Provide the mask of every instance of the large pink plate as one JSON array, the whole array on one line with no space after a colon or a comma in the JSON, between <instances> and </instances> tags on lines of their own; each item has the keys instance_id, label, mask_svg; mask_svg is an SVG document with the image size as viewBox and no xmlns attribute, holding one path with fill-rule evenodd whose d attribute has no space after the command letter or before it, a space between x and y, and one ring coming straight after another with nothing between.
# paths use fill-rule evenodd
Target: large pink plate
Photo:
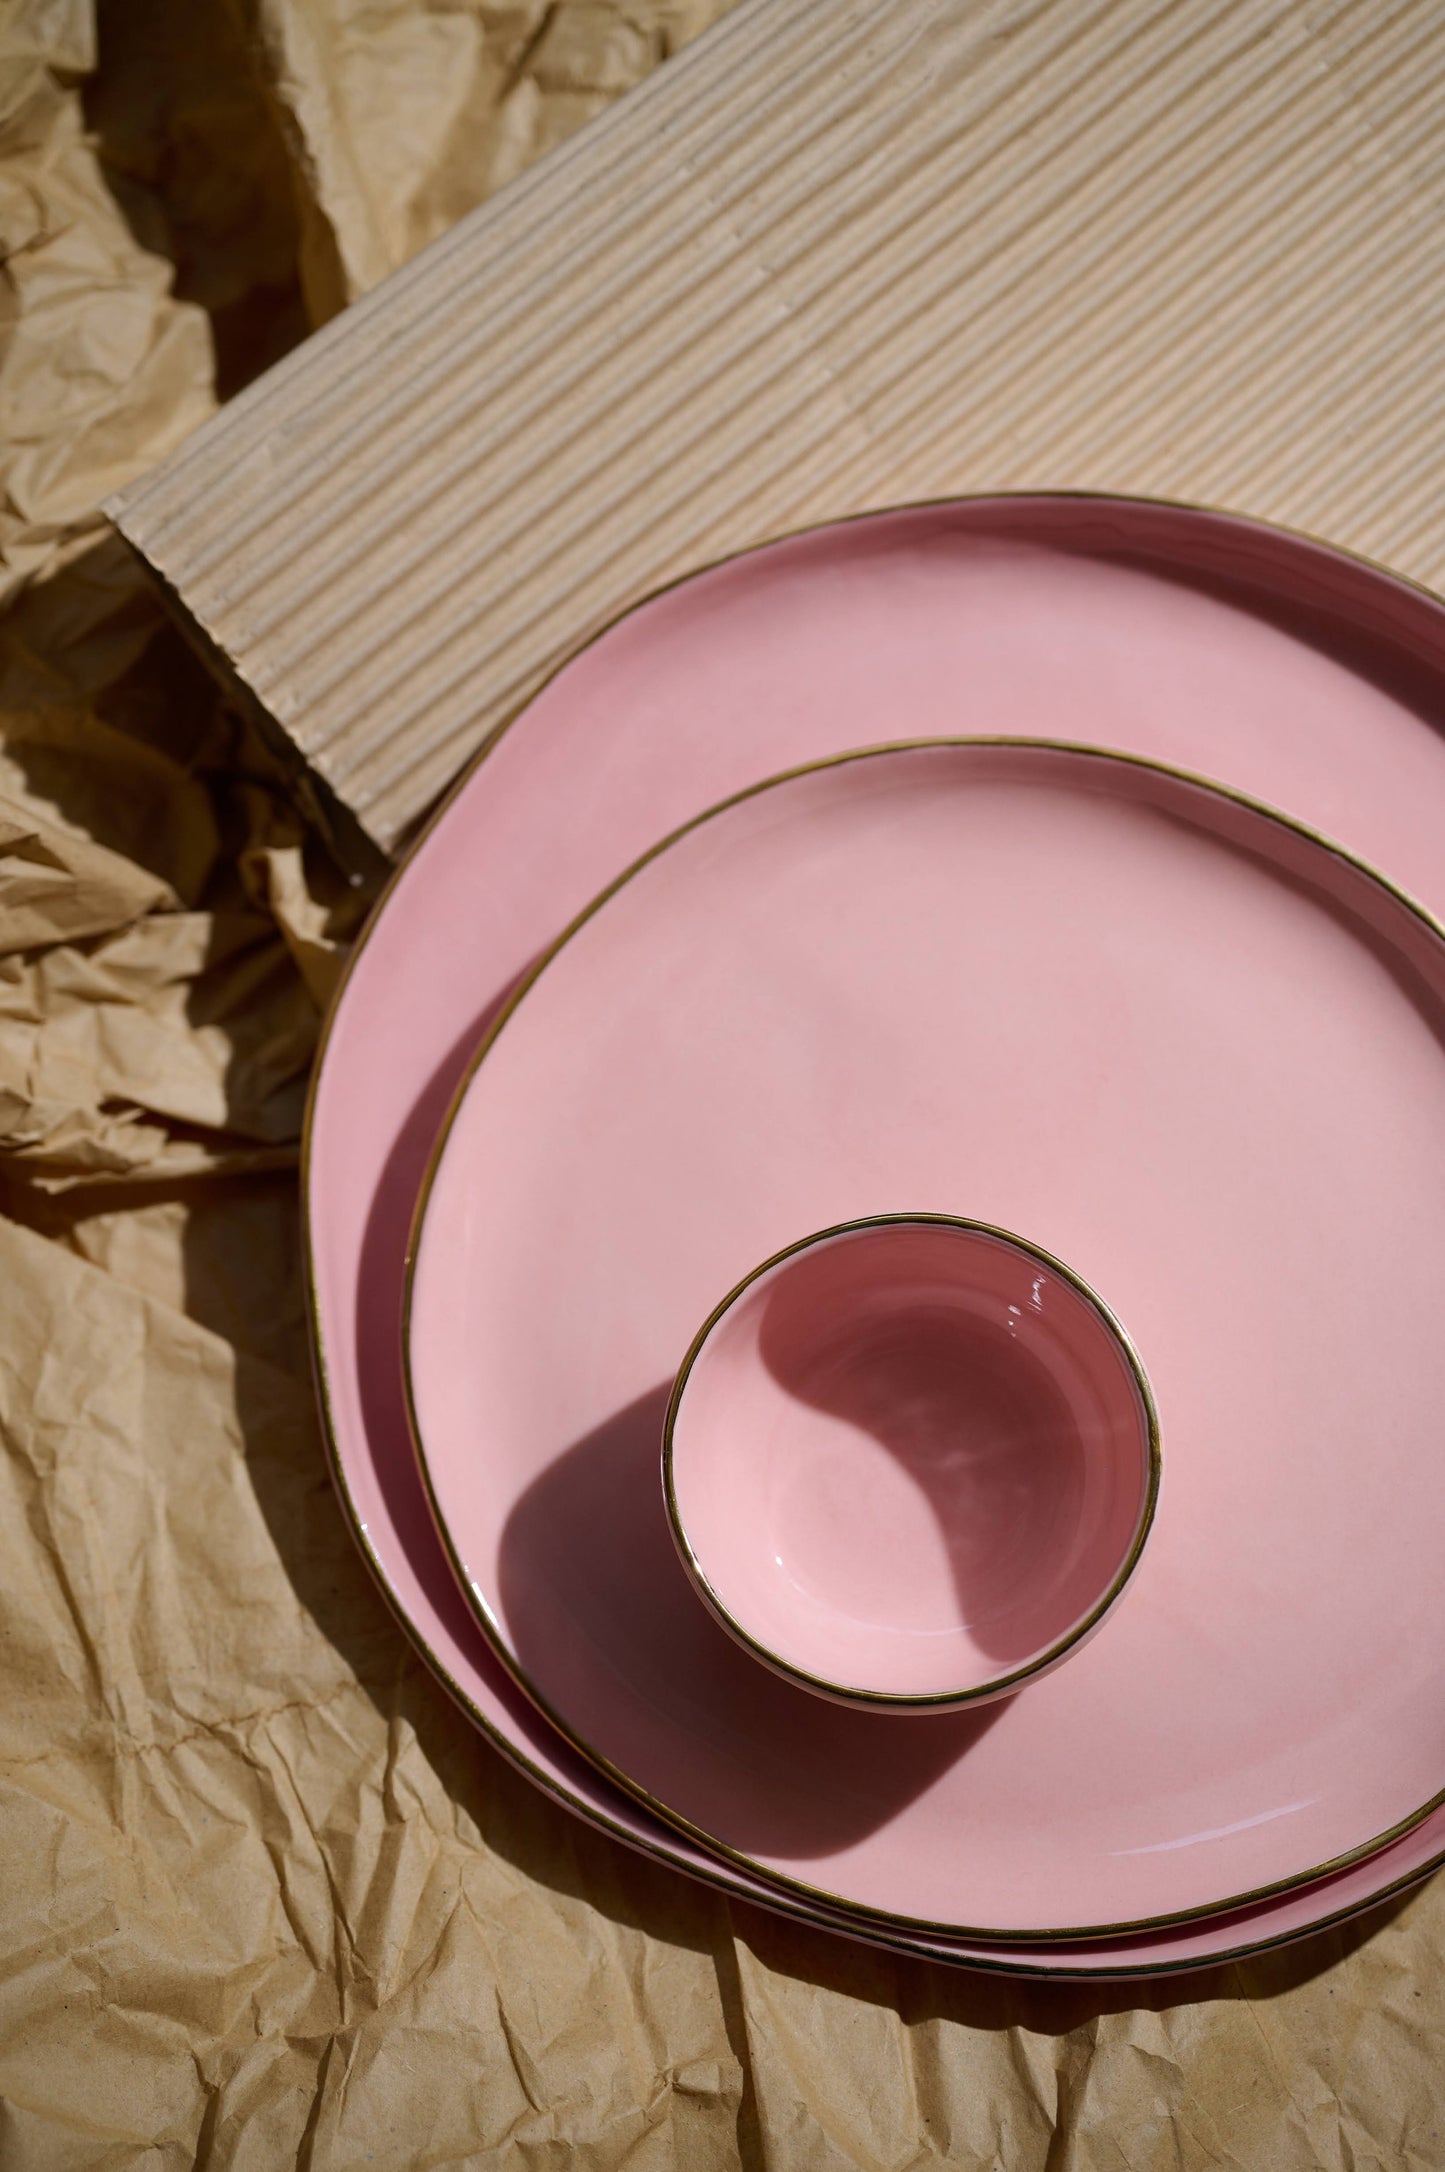
<instances>
[{"instance_id":1,"label":"large pink plate","mask_svg":"<svg viewBox=\"0 0 1445 2172\"><path fill-rule=\"evenodd\" d=\"M397 1336L403 1239L438 1118L489 1013L521 970L619 867L701 806L784 766L873 740L890 710L901 734L944 733L1006 719L1020 734L1068 730L1222 776L1339 836L1426 900L1445 905L1445 739L1445 612L1432 598L1317 545L1226 516L1120 501L1026 499L923 508L820 530L725 565L657 598L593 643L496 740L402 872L356 955L329 1028L309 1125L307 1193L317 1354L338 1481L361 1545L417 1642L477 1721L546 1788L619 1836L734 1891L761 1897L758 1883L665 1830L583 1764L509 1683L465 1609L435 1537L406 1435ZM1303 1934L1419 1877L1445 1854L1445 1815L1439 1812L1376 1857L1310 1889L1189 1929L1051 1952L1048 1967L1096 1975L1192 1965ZM988 1966L1038 1970L1039 1955L963 1944L944 1949ZM826 1922L826 1911L774 1894L772 1903Z\"/></svg>"},{"instance_id":2,"label":"large pink plate","mask_svg":"<svg viewBox=\"0 0 1445 2172\"><path fill-rule=\"evenodd\" d=\"M1048 1939L1144 1928L1241 1903L1373 1848L1434 1805L1445 1755L1445 1488L1438 1465L1445 1342L1445 941L1402 897L1277 817L1138 760L1047 745L931 742L845 758L755 790L698 820L604 895L505 1011L447 1123L422 1205L409 1293L408 1361L418 1441L460 1576L504 1660L575 1740L643 1800L751 1868L824 1899L957 1936ZM915 1209L981 1217L1063 1256L1120 1312L1153 1380L1167 1474L1149 1550L1104 1634L1025 1692L980 1711L900 1718L830 1704L759 1666L699 1603L670 1541L659 1475L662 1417L681 1356L721 1293L802 1234L840 1222ZM826 1504L803 1476L771 1505L768 1540L806 1585ZM921 1566L931 1539L915 1512L902 1541Z\"/></svg>"}]
</instances>

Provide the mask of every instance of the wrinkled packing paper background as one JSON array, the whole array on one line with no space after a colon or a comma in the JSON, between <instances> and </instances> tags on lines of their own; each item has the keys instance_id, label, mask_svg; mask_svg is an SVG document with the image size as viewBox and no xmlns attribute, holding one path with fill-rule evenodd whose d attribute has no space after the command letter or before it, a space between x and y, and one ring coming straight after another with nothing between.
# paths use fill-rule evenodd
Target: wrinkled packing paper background
<instances>
[{"instance_id":1,"label":"wrinkled packing paper background","mask_svg":"<svg viewBox=\"0 0 1445 2172\"><path fill-rule=\"evenodd\" d=\"M375 1596L333 1503L313 1413L299 1284L295 1173L303 1091L321 1008L362 910L305 833L264 753L225 709L93 512L98 499L173 447L226 394L706 24L723 0L114 0L97 30L89 0L13 0L0 14L0 212L6 275L0 334L0 1208L0 2163L5 2166L577 2164L611 2166L1405 2167L1445 2165L1445 1880L1357 1928L1251 1964L1147 1987L1023 1986L900 1961L771 1919L635 1859L541 1798L457 1718Z\"/></svg>"}]
</instances>

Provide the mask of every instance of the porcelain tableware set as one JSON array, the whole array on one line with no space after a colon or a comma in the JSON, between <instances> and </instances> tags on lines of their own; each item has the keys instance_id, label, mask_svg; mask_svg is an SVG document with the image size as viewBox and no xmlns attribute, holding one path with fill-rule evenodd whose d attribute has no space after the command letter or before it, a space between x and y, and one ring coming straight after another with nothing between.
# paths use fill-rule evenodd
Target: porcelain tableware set
<instances>
[{"instance_id":1,"label":"porcelain tableware set","mask_svg":"<svg viewBox=\"0 0 1445 2172\"><path fill-rule=\"evenodd\" d=\"M554 1797L659 1859L824 1927L997 1971L1105 1976L1188 1967L1302 1936L1418 1879L1445 1853L1445 1691L1433 1659L1445 1626L1445 1490L1433 1441L1445 1387L1445 935L1445 606L1361 562L1254 522L1138 501L1024 498L927 506L817 529L712 569L641 606L581 651L486 750L400 873L359 946L329 1024L308 1127L306 1188L317 1367L340 1494L384 1591L470 1716Z\"/></svg>"}]
</instances>

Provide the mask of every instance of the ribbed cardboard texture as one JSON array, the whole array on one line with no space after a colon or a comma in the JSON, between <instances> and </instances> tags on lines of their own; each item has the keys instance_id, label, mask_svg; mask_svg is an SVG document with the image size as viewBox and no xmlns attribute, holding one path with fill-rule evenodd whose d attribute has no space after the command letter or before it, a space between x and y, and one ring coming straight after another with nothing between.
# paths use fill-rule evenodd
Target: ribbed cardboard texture
<instances>
[{"instance_id":1,"label":"ribbed cardboard texture","mask_svg":"<svg viewBox=\"0 0 1445 2172\"><path fill-rule=\"evenodd\" d=\"M1380 558L1428 583L1445 577L1445 529L1436 502L1445 441L1445 109L1445 17L1408 0L1110 0L890 0L746 0L697 43L271 371L108 508L228 674L245 686L374 841L390 851L486 736L581 640L659 582L784 529L887 502L978 490L1079 487L1183 497L1273 517Z\"/></svg>"}]
</instances>

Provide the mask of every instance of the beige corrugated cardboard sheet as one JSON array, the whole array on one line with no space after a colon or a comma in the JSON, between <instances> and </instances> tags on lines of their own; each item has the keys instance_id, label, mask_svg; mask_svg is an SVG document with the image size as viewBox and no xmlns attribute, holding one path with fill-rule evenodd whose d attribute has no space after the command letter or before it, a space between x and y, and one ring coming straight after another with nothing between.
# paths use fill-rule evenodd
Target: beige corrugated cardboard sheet
<instances>
[{"instance_id":1,"label":"beige corrugated cardboard sheet","mask_svg":"<svg viewBox=\"0 0 1445 2172\"><path fill-rule=\"evenodd\" d=\"M360 909L284 789L281 770L223 701L96 512L98 498L164 459L227 391L652 64L715 9L580 0L501 6L418 0L118 0L102 9L99 62L88 0L23 0L0 16L0 201L7 275L0 365L0 1277L0 2167L707 2167L1312 2172L1444 2165L1445 1884L1351 1930L1256 1964L1141 1990L1012 1986L884 1957L738 1907L628 1855L539 1796L460 1723L375 1596L332 1499L313 1412L299 1287L294 1170L300 1103L320 1010ZM753 13L734 59L733 139L677 169L676 232L732 320L738 366L783 367L804 433L774 440L780 504L846 504L918 432L914 489L938 444L951 464L929 484L1100 479L1214 490L1336 530L1430 572L1435 208L1429 112L1441 54L1428 11L1019 11L814 9L823 41L784 3L770 56ZM785 96L822 67L845 115L897 107L890 140L854 151L860 207L885 156L909 187L908 234L872 252L878 278L903 278L909 249L955 252L934 304L965 340L979 411L968 421L944 341L908 390L892 385L882 343L842 371L847 310L823 323L845 242L794 263L744 183L793 155ZM659 522L660 555L714 547L764 467L671 348L666 383L635 380L643 347L596 340L593 457L615 477L697 440ZM603 605L566 502L525 479L534 452L583 468L590 448L518 437L497 515L518 530L521 568L560 642ZM966 254L928 211L929 129L973 115L993 148L955 204ZM562 230L497 285L512 313L529 291L540 369L574 289ZM1051 294L1078 315L1067 367L1036 332L1028 372L1002 332ZM577 248L607 273L646 191L575 218ZM1201 232L1230 233L1244 255L1167 254L1172 185ZM1144 451L1130 451L1130 372L1175 341L1179 372L1143 377ZM1114 145L1112 230L1090 164L1066 164L1086 144ZM984 436L989 403L1035 439ZM653 289L638 282L624 312L635 340ZM272 394L264 385L234 412L250 432ZM1310 268L1318 313L1307 338L1299 278ZM1006 241L1009 196L1035 239ZM643 528L618 576L644 578ZM1113 283L1138 313L1098 314ZM1288 153L1294 192L1262 178Z\"/></svg>"},{"instance_id":2,"label":"beige corrugated cardboard sheet","mask_svg":"<svg viewBox=\"0 0 1445 2172\"><path fill-rule=\"evenodd\" d=\"M1428 581L1445 569L1435 487L1445 426L1440 359L1445 292L1445 40L1437 9L1406 0L973 0L747 0L697 44L568 146L460 225L115 501L118 524L377 842L390 849L482 739L565 653L630 600L684 569L789 526L891 500L1047 483L1179 495L1268 514L1382 556Z\"/></svg>"}]
</instances>

